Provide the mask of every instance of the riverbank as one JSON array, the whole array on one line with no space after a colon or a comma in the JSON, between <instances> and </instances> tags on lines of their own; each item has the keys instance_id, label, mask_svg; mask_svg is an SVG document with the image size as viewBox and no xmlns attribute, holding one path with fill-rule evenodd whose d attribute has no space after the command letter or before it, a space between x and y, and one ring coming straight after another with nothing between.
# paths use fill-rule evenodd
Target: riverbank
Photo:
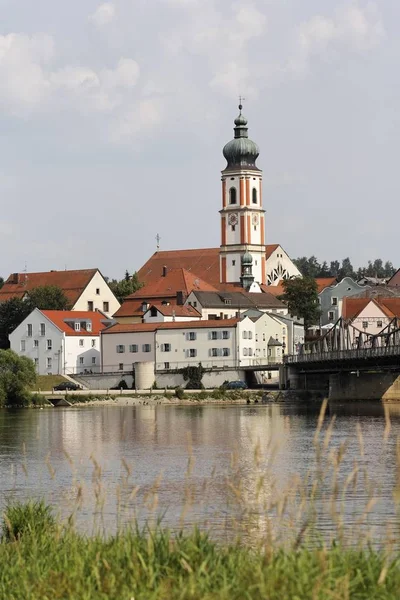
<instances>
[{"instance_id":1,"label":"riverbank","mask_svg":"<svg viewBox=\"0 0 400 600\"><path fill-rule=\"evenodd\" d=\"M368 600L374 598L397 599L400 586L399 555L367 549L351 549L336 545L309 549L298 542L294 547L284 549L271 543L251 549L239 543L229 545L214 543L207 532L175 533L157 526L154 530L128 527L114 536L106 538L99 536L88 537L80 535L70 524L65 526L55 520L49 507L41 503L30 503L7 508L3 523L0 547L0 598L19 600L42 600L46 598L69 600L150 600L257 600L261 598L276 600L294 598L322 600L333 598Z\"/></svg>"},{"instance_id":2,"label":"riverbank","mask_svg":"<svg viewBox=\"0 0 400 600\"><path fill-rule=\"evenodd\" d=\"M47 400L64 398L68 402L75 406L140 406L147 405L151 406L162 405L183 405L238 404L267 404L281 402L299 401L303 400L319 402L323 401L323 394L318 392L311 394L307 392L258 390L234 391L217 389L215 390L201 390L188 392L181 390L177 393L172 391L165 393L155 390L150 393L142 393L134 394L128 390L114 395L102 394L86 392L62 394L44 394Z\"/></svg>"}]
</instances>

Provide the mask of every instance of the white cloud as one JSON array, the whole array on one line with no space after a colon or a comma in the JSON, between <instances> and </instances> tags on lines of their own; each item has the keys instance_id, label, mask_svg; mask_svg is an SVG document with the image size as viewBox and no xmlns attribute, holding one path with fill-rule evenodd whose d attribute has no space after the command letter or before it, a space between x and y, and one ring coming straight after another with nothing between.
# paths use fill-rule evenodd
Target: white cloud
<instances>
[{"instance_id":1,"label":"white cloud","mask_svg":"<svg viewBox=\"0 0 400 600\"><path fill-rule=\"evenodd\" d=\"M116 11L113 3L109 2L105 2L99 6L93 14L89 16L89 20L94 23L96 27L100 28L110 23L114 19Z\"/></svg>"},{"instance_id":2,"label":"white cloud","mask_svg":"<svg viewBox=\"0 0 400 600\"><path fill-rule=\"evenodd\" d=\"M11 33L0 37L0 104L7 108L13 114L17 114L22 106L24 110L29 110L44 99L48 92L48 83L44 73L44 69L54 56L54 44L51 36L40 34L29 36L22 34Z\"/></svg>"},{"instance_id":3,"label":"white cloud","mask_svg":"<svg viewBox=\"0 0 400 600\"><path fill-rule=\"evenodd\" d=\"M21 34L11 34L0 37L0 105L5 113L21 116L27 116L36 112L45 114L58 110L60 106L86 114L92 112L112 112L120 107L125 111L125 103L135 101L132 94L139 81L140 71L138 63L132 59L122 57L117 63L114 69L95 69L86 66L66 65L56 69L52 66L56 59L54 41L51 36L39 35L28 36Z\"/></svg>"},{"instance_id":4,"label":"white cloud","mask_svg":"<svg viewBox=\"0 0 400 600\"><path fill-rule=\"evenodd\" d=\"M111 125L110 134L111 139L117 143L129 141L137 136L138 132L143 129L147 130L152 129L161 122L163 115L163 106L159 99L150 98L141 100L137 107L129 109L118 117Z\"/></svg>"},{"instance_id":5,"label":"white cloud","mask_svg":"<svg viewBox=\"0 0 400 600\"><path fill-rule=\"evenodd\" d=\"M327 54L331 57L345 51L352 51L362 53L369 50L381 42L385 35L385 27L377 6L373 1L362 5L355 1L351 6L343 6L336 11L334 15L329 17L320 15L315 16L300 25L298 29L298 45L295 55L290 63L292 70L300 74L308 70L313 56L322 57Z\"/></svg>"}]
</instances>

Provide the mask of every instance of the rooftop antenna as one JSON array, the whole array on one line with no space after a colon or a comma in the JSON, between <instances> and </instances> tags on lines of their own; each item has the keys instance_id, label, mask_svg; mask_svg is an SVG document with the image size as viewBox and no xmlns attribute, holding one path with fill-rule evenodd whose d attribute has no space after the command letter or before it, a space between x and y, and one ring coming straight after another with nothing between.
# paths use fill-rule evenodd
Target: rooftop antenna
<instances>
[{"instance_id":1,"label":"rooftop antenna","mask_svg":"<svg viewBox=\"0 0 400 600\"><path fill-rule=\"evenodd\" d=\"M161 249L160 248L160 244L161 236L157 233L156 237L155 237L157 244L157 250Z\"/></svg>"},{"instance_id":2,"label":"rooftop antenna","mask_svg":"<svg viewBox=\"0 0 400 600\"><path fill-rule=\"evenodd\" d=\"M24 275L24 285L26 285L28 279L27 270L27 263L25 260Z\"/></svg>"}]
</instances>

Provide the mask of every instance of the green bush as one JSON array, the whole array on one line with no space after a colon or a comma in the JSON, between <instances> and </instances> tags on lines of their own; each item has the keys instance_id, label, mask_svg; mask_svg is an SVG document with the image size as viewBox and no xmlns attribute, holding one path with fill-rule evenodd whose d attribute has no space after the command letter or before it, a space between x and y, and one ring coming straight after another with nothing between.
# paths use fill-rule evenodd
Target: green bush
<instances>
[{"instance_id":1,"label":"green bush","mask_svg":"<svg viewBox=\"0 0 400 600\"><path fill-rule=\"evenodd\" d=\"M29 405L32 400L30 389L34 384L36 380L36 375L34 362L26 357L21 357L11 350L0 350L0 406L9 405Z\"/></svg>"},{"instance_id":2,"label":"green bush","mask_svg":"<svg viewBox=\"0 0 400 600\"><path fill-rule=\"evenodd\" d=\"M179 399L181 400L185 398L185 393L182 387L177 387L175 390L175 396Z\"/></svg>"},{"instance_id":3,"label":"green bush","mask_svg":"<svg viewBox=\"0 0 400 600\"><path fill-rule=\"evenodd\" d=\"M201 391L197 396L198 399L200 400L204 400L208 398L209 397L209 393L205 391Z\"/></svg>"},{"instance_id":4,"label":"green bush","mask_svg":"<svg viewBox=\"0 0 400 600\"><path fill-rule=\"evenodd\" d=\"M13 541L19 539L24 535L29 534L36 536L50 532L55 529L56 523L52 510L43 500L33 500L23 503L19 502L10 504L6 506L3 516L2 525L2 537L7 541Z\"/></svg>"}]
</instances>

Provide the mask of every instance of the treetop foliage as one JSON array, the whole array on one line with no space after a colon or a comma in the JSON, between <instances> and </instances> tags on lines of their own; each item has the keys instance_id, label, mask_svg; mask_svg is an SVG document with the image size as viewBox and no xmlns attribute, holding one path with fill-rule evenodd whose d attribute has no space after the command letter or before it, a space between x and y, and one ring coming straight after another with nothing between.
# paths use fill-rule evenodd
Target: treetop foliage
<instances>
[{"instance_id":1,"label":"treetop foliage","mask_svg":"<svg viewBox=\"0 0 400 600\"><path fill-rule=\"evenodd\" d=\"M140 289L144 284L139 281L137 273L135 271L131 276L127 269L125 275L123 279L119 281L115 279L108 281L108 285L116 297L121 305L125 298Z\"/></svg>"},{"instance_id":2,"label":"treetop foliage","mask_svg":"<svg viewBox=\"0 0 400 600\"><path fill-rule=\"evenodd\" d=\"M26 357L21 357L11 350L0 350L0 407L9 404L24 404L28 402L30 398L29 388L35 383L36 379L35 367L33 361Z\"/></svg>"},{"instance_id":3,"label":"treetop foliage","mask_svg":"<svg viewBox=\"0 0 400 600\"><path fill-rule=\"evenodd\" d=\"M288 309L290 314L304 319L304 325L306 330L312 325L317 324L321 313L318 298L318 288L315 279L311 277L298 277L293 279L288 279L283 281L284 294L279 298L287 303Z\"/></svg>"},{"instance_id":4,"label":"treetop foliage","mask_svg":"<svg viewBox=\"0 0 400 600\"><path fill-rule=\"evenodd\" d=\"M329 265L326 261L320 263L314 255L310 257L301 257L292 260L303 276L313 278L332 277L336 277L339 281L345 277L350 277L356 280L360 280L364 277L389 278L397 271L390 261L383 262L380 258L373 261L368 261L368 266L355 269L352 264L349 257L344 258L340 263L339 260L331 261Z\"/></svg>"}]
</instances>

